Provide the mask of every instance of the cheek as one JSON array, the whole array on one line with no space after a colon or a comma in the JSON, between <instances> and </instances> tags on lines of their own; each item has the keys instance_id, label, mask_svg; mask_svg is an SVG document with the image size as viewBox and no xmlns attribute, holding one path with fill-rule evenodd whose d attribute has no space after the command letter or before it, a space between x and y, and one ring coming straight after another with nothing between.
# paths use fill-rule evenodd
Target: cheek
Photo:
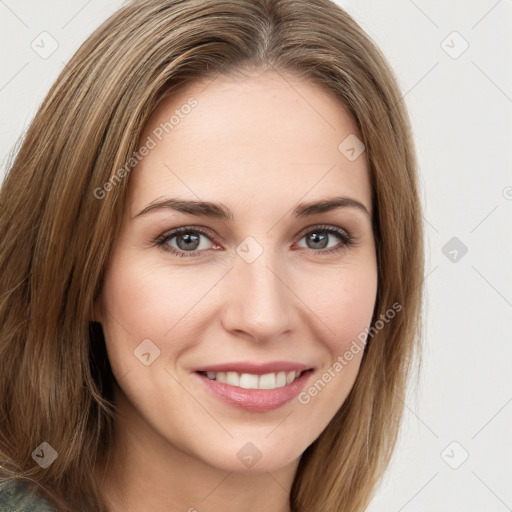
<instances>
[{"instance_id":1,"label":"cheek","mask_svg":"<svg viewBox=\"0 0 512 512\"><path fill-rule=\"evenodd\" d=\"M160 265L142 264L127 257L114 260L106 275L103 293L104 303L111 320L117 321L118 327L136 335L148 336L152 334L160 339L169 332L180 327L179 323L188 323L188 318L196 318L202 307L208 300L204 301L205 295L212 291L225 271L223 267L208 272L183 269L172 272ZM297 273L291 272L290 283L299 300L297 307L309 309L311 315L324 322L326 329L340 342L368 326L373 312L377 288L377 274L375 265L371 260L366 264L318 268L313 270L297 269Z\"/></svg>"},{"instance_id":2,"label":"cheek","mask_svg":"<svg viewBox=\"0 0 512 512\"><path fill-rule=\"evenodd\" d=\"M325 273L313 275L307 281L303 282L310 290L307 296L305 287L300 295L309 298L305 300L311 310L322 322L325 334L322 338L334 357L346 351L351 344L370 324L374 309L377 291L377 273L375 265L367 264L335 269L329 269Z\"/></svg>"},{"instance_id":3,"label":"cheek","mask_svg":"<svg viewBox=\"0 0 512 512\"><path fill-rule=\"evenodd\" d=\"M374 309L377 290L377 270L373 264L369 264L328 270L325 274L313 276L306 284L311 286L312 282L316 283L315 291L306 302L317 320L316 339L323 345L324 365L319 370L317 375L301 393L298 397L298 403L308 412L308 416L316 419L314 424L305 423L308 437L316 437L328 424L345 401L356 380L364 351L364 335L370 324Z\"/></svg>"},{"instance_id":4,"label":"cheek","mask_svg":"<svg viewBox=\"0 0 512 512\"><path fill-rule=\"evenodd\" d=\"M174 320L185 307L184 301L189 301L191 296L195 296L196 284L190 282L191 274L186 284L178 273L172 276L159 266L148 264L141 258L132 257L128 256L123 258L114 259L104 284L104 296L108 311L119 321L126 330L135 334L166 331L172 327Z\"/></svg>"},{"instance_id":5,"label":"cheek","mask_svg":"<svg viewBox=\"0 0 512 512\"><path fill-rule=\"evenodd\" d=\"M183 271L170 272L168 268L135 260L129 256L121 258L114 259L107 273L103 288L103 301L106 317L103 323L106 340L112 358L128 365L132 364L133 350L145 339L151 339L161 352L160 365L165 359L168 363L175 359L193 336L192 331L201 325L201 309L198 305L202 298L214 284L218 277L201 275L197 272Z\"/></svg>"}]
</instances>

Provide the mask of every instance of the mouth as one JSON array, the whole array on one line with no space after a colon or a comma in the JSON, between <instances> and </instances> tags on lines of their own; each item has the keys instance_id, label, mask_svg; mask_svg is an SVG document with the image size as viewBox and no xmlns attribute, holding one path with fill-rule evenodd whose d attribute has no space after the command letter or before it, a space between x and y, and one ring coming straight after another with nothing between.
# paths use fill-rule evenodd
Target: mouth
<instances>
[{"instance_id":1,"label":"mouth","mask_svg":"<svg viewBox=\"0 0 512 512\"><path fill-rule=\"evenodd\" d=\"M198 373L212 380L232 386L247 389L263 389L270 390L283 387L292 383L309 369L304 371L274 372L260 375L248 373L240 373L231 371L227 372L216 372L210 371Z\"/></svg>"},{"instance_id":2,"label":"mouth","mask_svg":"<svg viewBox=\"0 0 512 512\"><path fill-rule=\"evenodd\" d=\"M195 371L193 375L197 376L209 392L229 405L252 412L263 412L278 408L284 405L295 397L302 391L314 370L307 365L288 364L272 365L276 371L270 371L269 365L229 365L206 368Z\"/></svg>"}]
</instances>

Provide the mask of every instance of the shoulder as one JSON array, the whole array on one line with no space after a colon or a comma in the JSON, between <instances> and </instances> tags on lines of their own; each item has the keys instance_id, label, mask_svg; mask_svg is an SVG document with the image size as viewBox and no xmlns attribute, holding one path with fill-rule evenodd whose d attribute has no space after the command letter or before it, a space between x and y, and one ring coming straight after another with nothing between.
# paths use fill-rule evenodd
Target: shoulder
<instances>
[{"instance_id":1,"label":"shoulder","mask_svg":"<svg viewBox=\"0 0 512 512\"><path fill-rule=\"evenodd\" d=\"M46 500L40 497L35 496L33 492L28 488L24 482L20 481L14 481L4 482L0 481L0 511L5 512L56 512Z\"/></svg>"}]
</instances>

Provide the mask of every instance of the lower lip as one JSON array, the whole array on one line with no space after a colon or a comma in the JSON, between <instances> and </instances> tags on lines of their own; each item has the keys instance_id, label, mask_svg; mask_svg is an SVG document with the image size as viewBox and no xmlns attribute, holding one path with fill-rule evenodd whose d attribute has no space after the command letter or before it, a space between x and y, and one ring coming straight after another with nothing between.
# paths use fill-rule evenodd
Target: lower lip
<instances>
[{"instance_id":1,"label":"lower lip","mask_svg":"<svg viewBox=\"0 0 512 512\"><path fill-rule=\"evenodd\" d=\"M313 370L308 370L303 373L291 383L279 388L263 390L257 389L246 389L219 382L197 372L193 373L198 377L208 389L225 402L235 407L252 412L263 412L279 408L297 396L303 389Z\"/></svg>"}]
</instances>

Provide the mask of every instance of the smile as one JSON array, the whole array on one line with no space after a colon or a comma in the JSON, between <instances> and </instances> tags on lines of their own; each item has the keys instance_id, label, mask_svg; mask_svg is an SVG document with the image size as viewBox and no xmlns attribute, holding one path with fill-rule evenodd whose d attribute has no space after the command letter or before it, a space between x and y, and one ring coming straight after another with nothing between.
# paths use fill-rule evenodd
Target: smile
<instances>
[{"instance_id":1,"label":"smile","mask_svg":"<svg viewBox=\"0 0 512 512\"><path fill-rule=\"evenodd\" d=\"M250 412L264 412L279 408L292 401L303 389L315 371L308 365L291 362L270 362L265 364L245 363L225 363L196 369L192 374L200 383L210 397L214 397L227 405Z\"/></svg>"},{"instance_id":2,"label":"smile","mask_svg":"<svg viewBox=\"0 0 512 512\"><path fill-rule=\"evenodd\" d=\"M228 372L217 372L210 371L204 372L209 379L213 380L233 386L245 389L274 389L286 386L291 383L300 376L302 372L296 371L268 373L261 375L248 373Z\"/></svg>"}]
</instances>

